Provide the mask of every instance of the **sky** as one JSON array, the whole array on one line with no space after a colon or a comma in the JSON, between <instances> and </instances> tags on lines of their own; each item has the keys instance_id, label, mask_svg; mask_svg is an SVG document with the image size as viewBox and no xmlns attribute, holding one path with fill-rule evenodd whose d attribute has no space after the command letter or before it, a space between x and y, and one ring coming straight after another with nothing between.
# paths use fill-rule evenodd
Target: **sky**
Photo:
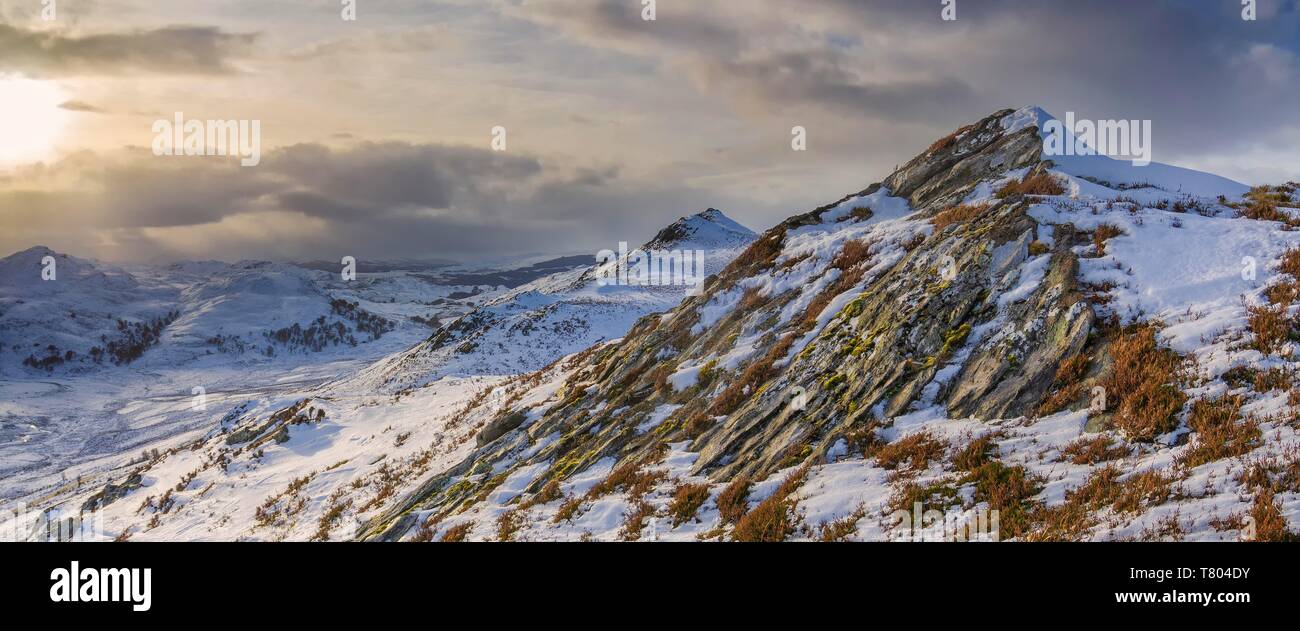
<instances>
[{"instance_id":1,"label":"sky","mask_svg":"<svg viewBox=\"0 0 1300 631\"><path fill-rule=\"evenodd\" d=\"M956 20L943 20L944 0L655 0L653 21L639 0L0 0L0 256L39 244L75 255L121 262L160 262L183 259L487 258L538 252L579 253L645 241L678 217L714 207L757 230L868 187L954 129L1001 109L1038 105L1058 116L1152 121L1154 160L1218 173L1252 185L1300 179L1300 11L1295 0L1257 0L1255 20L1243 20L1243 0L953 0ZM158 121L172 121L179 111L185 120L259 121L260 161L243 167L239 156L156 155ZM807 151L791 150L791 129L807 131ZM342 15L354 1L355 21Z\"/></svg>"}]
</instances>

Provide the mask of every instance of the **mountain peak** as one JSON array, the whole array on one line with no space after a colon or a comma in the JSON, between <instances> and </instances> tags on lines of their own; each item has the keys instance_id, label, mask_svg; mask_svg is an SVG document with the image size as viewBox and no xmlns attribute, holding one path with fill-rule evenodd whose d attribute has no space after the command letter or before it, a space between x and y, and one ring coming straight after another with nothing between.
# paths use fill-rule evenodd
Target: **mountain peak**
<instances>
[{"instance_id":1,"label":"mountain peak","mask_svg":"<svg viewBox=\"0 0 1300 631\"><path fill-rule=\"evenodd\" d=\"M718 209L709 208L694 215L682 217L663 229L650 241L645 245L645 249L671 249L683 247L702 248L732 247L742 242L748 242L757 236L755 232L730 218Z\"/></svg>"}]
</instances>

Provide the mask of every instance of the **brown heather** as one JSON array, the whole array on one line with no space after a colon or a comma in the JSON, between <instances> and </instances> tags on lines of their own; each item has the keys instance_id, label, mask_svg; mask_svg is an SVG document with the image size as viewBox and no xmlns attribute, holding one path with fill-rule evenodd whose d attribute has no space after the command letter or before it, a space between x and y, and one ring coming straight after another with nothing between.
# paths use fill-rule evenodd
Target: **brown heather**
<instances>
[{"instance_id":1,"label":"brown heather","mask_svg":"<svg viewBox=\"0 0 1300 631\"><path fill-rule=\"evenodd\" d=\"M1022 466L1009 467L998 461L991 461L970 472L965 481L975 483L975 501L988 503L990 509L999 511L1000 538L1006 539L1019 537L1027 533L1031 527L1034 508L1033 498L1043 489L1041 480L1031 474Z\"/></svg>"},{"instance_id":2,"label":"brown heather","mask_svg":"<svg viewBox=\"0 0 1300 631\"><path fill-rule=\"evenodd\" d=\"M1266 354L1272 354L1278 352L1291 336L1291 323L1285 306L1264 305L1248 307L1248 324L1254 336L1252 347Z\"/></svg>"},{"instance_id":3,"label":"brown heather","mask_svg":"<svg viewBox=\"0 0 1300 631\"><path fill-rule=\"evenodd\" d=\"M931 219L936 231L940 231L952 224L968 222L984 214L990 208L989 204L963 204L944 210Z\"/></svg>"},{"instance_id":4,"label":"brown heather","mask_svg":"<svg viewBox=\"0 0 1300 631\"><path fill-rule=\"evenodd\" d=\"M996 441L999 436L996 432L991 432L973 440L957 452L953 459L954 466L960 470L970 472L989 462L998 455L998 447Z\"/></svg>"},{"instance_id":5,"label":"brown heather","mask_svg":"<svg viewBox=\"0 0 1300 631\"><path fill-rule=\"evenodd\" d=\"M909 471L915 471L924 470L931 461L937 461L942 459L945 453L947 445L931 436L928 432L923 431L906 437L882 447L876 452L876 464L882 468L891 470L902 469Z\"/></svg>"},{"instance_id":6,"label":"brown heather","mask_svg":"<svg viewBox=\"0 0 1300 631\"><path fill-rule=\"evenodd\" d=\"M1253 541L1276 542L1292 542L1300 540L1300 536L1290 531L1286 518L1282 515L1280 507L1271 489L1266 488L1260 490L1256 496L1250 514L1253 521L1254 529Z\"/></svg>"},{"instance_id":7,"label":"brown heather","mask_svg":"<svg viewBox=\"0 0 1300 631\"><path fill-rule=\"evenodd\" d=\"M729 414L766 382L776 376L778 372L774 366L775 362L785 357L797 336L791 332L781 338L760 358L751 362L737 380L733 381L714 401L709 410L708 415L721 416Z\"/></svg>"},{"instance_id":8,"label":"brown heather","mask_svg":"<svg viewBox=\"0 0 1300 631\"><path fill-rule=\"evenodd\" d=\"M932 144L927 151L929 154L946 149L956 143L958 137L974 128L974 125L966 125L958 129L944 137L939 139Z\"/></svg>"},{"instance_id":9,"label":"brown heather","mask_svg":"<svg viewBox=\"0 0 1300 631\"><path fill-rule=\"evenodd\" d=\"M472 529L473 524L469 522L464 522L450 527L444 534L440 540L442 542L464 542Z\"/></svg>"},{"instance_id":10,"label":"brown heather","mask_svg":"<svg viewBox=\"0 0 1300 631\"><path fill-rule=\"evenodd\" d=\"M1197 434L1189 449L1177 458L1177 462L1190 468L1221 459L1245 455L1262 444L1262 435L1254 418L1243 419L1241 413L1243 399L1238 396L1209 400L1198 400L1193 403L1188 418L1188 427Z\"/></svg>"},{"instance_id":11,"label":"brown heather","mask_svg":"<svg viewBox=\"0 0 1300 631\"><path fill-rule=\"evenodd\" d=\"M1138 326L1116 337L1109 348L1113 363L1101 382L1106 392L1108 409L1115 410L1114 422L1131 440L1150 442L1160 435L1173 430L1177 425L1177 416L1187 397L1176 385L1178 369L1183 359L1175 352L1157 345L1154 325L1147 324Z\"/></svg>"},{"instance_id":12,"label":"brown heather","mask_svg":"<svg viewBox=\"0 0 1300 631\"><path fill-rule=\"evenodd\" d=\"M1071 403L1078 399L1083 390L1082 382L1088 371L1089 359L1086 355L1080 354L1066 360L1059 365L1051 389L1051 393L1039 406L1037 412L1038 416L1046 416L1063 410Z\"/></svg>"},{"instance_id":13,"label":"brown heather","mask_svg":"<svg viewBox=\"0 0 1300 631\"><path fill-rule=\"evenodd\" d=\"M1278 271L1290 275L1293 279L1300 280L1300 248L1293 248L1288 250L1282 255Z\"/></svg>"},{"instance_id":14,"label":"brown heather","mask_svg":"<svg viewBox=\"0 0 1300 631\"><path fill-rule=\"evenodd\" d=\"M1109 436L1099 436L1092 438L1082 437L1066 445L1061 451L1063 457L1074 464L1081 465L1092 465L1100 462L1114 460L1128 456L1131 452L1131 448L1121 443L1116 445Z\"/></svg>"},{"instance_id":15,"label":"brown heather","mask_svg":"<svg viewBox=\"0 0 1300 631\"><path fill-rule=\"evenodd\" d=\"M1105 255L1105 242L1110 239L1125 234L1122 229L1111 224L1100 224L1094 231L1092 236L1095 254L1099 257Z\"/></svg>"},{"instance_id":16,"label":"brown heather","mask_svg":"<svg viewBox=\"0 0 1300 631\"><path fill-rule=\"evenodd\" d=\"M744 542L782 542L795 531L795 511L797 502L788 498L803 482L809 470L809 465L804 465L787 476L771 496L761 502L738 521L732 534L733 540Z\"/></svg>"},{"instance_id":17,"label":"brown heather","mask_svg":"<svg viewBox=\"0 0 1300 631\"><path fill-rule=\"evenodd\" d=\"M1060 195L1064 193L1064 189L1054 177L1046 172L1028 176L1018 181L1014 180L1006 184L996 192L996 196L1000 199L1016 195L1044 195L1049 196Z\"/></svg>"},{"instance_id":18,"label":"brown heather","mask_svg":"<svg viewBox=\"0 0 1300 631\"><path fill-rule=\"evenodd\" d=\"M709 486L705 484L682 484L676 488L673 498L667 509L669 514L672 518L673 528L694 519L699 509L708 498L709 494Z\"/></svg>"},{"instance_id":19,"label":"brown heather","mask_svg":"<svg viewBox=\"0 0 1300 631\"><path fill-rule=\"evenodd\" d=\"M720 492L717 501L718 509L721 517L725 523L736 523L747 511L747 501L752 483L748 476L742 475L734 480Z\"/></svg>"}]
</instances>

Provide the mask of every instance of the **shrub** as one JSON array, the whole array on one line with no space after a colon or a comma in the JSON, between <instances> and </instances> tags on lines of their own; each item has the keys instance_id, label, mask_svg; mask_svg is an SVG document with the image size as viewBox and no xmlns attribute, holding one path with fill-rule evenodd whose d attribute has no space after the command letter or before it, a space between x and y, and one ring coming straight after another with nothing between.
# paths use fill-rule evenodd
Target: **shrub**
<instances>
[{"instance_id":1,"label":"shrub","mask_svg":"<svg viewBox=\"0 0 1300 631\"><path fill-rule=\"evenodd\" d=\"M852 240L845 243L841 250L831 262L830 267L835 269L846 270L850 269L869 259L870 253L870 244L863 240Z\"/></svg>"},{"instance_id":2,"label":"shrub","mask_svg":"<svg viewBox=\"0 0 1300 631\"><path fill-rule=\"evenodd\" d=\"M708 415L721 416L730 414L749 396L753 394L763 384L776 376L778 372L774 366L775 362L785 357L797 336L792 333L784 336L774 343L762 357L751 362L742 373L739 378L729 385L714 401L709 410Z\"/></svg>"},{"instance_id":3,"label":"shrub","mask_svg":"<svg viewBox=\"0 0 1300 631\"><path fill-rule=\"evenodd\" d=\"M873 210L867 205L861 205L853 207L848 214L839 220L840 222L849 221L861 221L869 219L874 215Z\"/></svg>"},{"instance_id":4,"label":"shrub","mask_svg":"<svg viewBox=\"0 0 1300 631\"><path fill-rule=\"evenodd\" d=\"M922 486L910 480L897 486L888 503L890 513L906 512L914 516L918 503L922 513L928 510L946 510L961 503L958 490L950 481L939 481L926 486Z\"/></svg>"},{"instance_id":5,"label":"shrub","mask_svg":"<svg viewBox=\"0 0 1300 631\"><path fill-rule=\"evenodd\" d=\"M752 483L748 476L742 475L733 481L720 492L717 501L719 513L725 523L737 523L748 510L747 501L751 489Z\"/></svg>"},{"instance_id":6,"label":"shrub","mask_svg":"<svg viewBox=\"0 0 1300 631\"><path fill-rule=\"evenodd\" d=\"M557 524L566 521L571 521L574 516L584 503L583 497L571 497L560 506L552 521Z\"/></svg>"},{"instance_id":7,"label":"shrub","mask_svg":"<svg viewBox=\"0 0 1300 631\"><path fill-rule=\"evenodd\" d=\"M841 294L850 290L865 276L866 270L865 266L856 266L843 271L836 280L831 283L820 293L811 300L805 311L802 323L804 331L811 330L815 325L822 312L833 299Z\"/></svg>"},{"instance_id":8,"label":"shrub","mask_svg":"<svg viewBox=\"0 0 1300 631\"><path fill-rule=\"evenodd\" d=\"M1293 375L1290 370L1283 368L1271 368L1269 369L1257 371L1254 378L1254 389L1258 392L1264 393L1265 392L1287 390L1291 388Z\"/></svg>"},{"instance_id":9,"label":"shrub","mask_svg":"<svg viewBox=\"0 0 1300 631\"><path fill-rule=\"evenodd\" d=\"M1224 458L1241 456L1261 445L1261 433L1256 420L1248 419L1242 420L1241 409L1243 402L1242 397L1224 397L1216 400L1198 400L1193 403L1188 418L1188 425L1196 434L1196 441L1176 461L1188 467L1193 467Z\"/></svg>"},{"instance_id":10,"label":"shrub","mask_svg":"<svg viewBox=\"0 0 1300 631\"><path fill-rule=\"evenodd\" d=\"M1030 175L1018 181L1013 180L1005 185L996 192L996 196L1001 199L1015 195L1045 195L1050 196L1064 194L1064 189L1054 177L1047 173L1039 173L1034 175Z\"/></svg>"},{"instance_id":11,"label":"shrub","mask_svg":"<svg viewBox=\"0 0 1300 631\"><path fill-rule=\"evenodd\" d=\"M1254 531L1253 541L1280 542L1287 542L1300 540L1295 533L1289 531L1287 521L1274 497L1274 493L1270 489L1264 488L1256 495L1250 515L1253 521Z\"/></svg>"},{"instance_id":12,"label":"shrub","mask_svg":"<svg viewBox=\"0 0 1300 631\"><path fill-rule=\"evenodd\" d=\"M1096 471L1085 484L1067 495L1067 500L1081 503L1094 511L1108 505L1116 512L1127 513L1139 512L1144 504L1157 505L1167 501L1172 493L1171 485L1172 479L1155 470L1148 470L1131 475L1122 481L1123 472L1112 464Z\"/></svg>"},{"instance_id":13,"label":"shrub","mask_svg":"<svg viewBox=\"0 0 1300 631\"><path fill-rule=\"evenodd\" d=\"M1132 451L1127 445L1117 444L1108 436L1098 436L1093 438L1081 437L1062 448L1061 454L1072 463L1080 465L1090 465L1105 461L1118 459L1129 455Z\"/></svg>"},{"instance_id":14,"label":"shrub","mask_svg":"<svg viewBox=\"0 0 1300 631\"><path fill-rule=\"evenodd\" d=\"M641 462L629 462L613 469L607 477L592 487L587 494L587 498L595 499L630 485L637 479Z\"/></svg>"},{"instance_id":15,"label":"shrub","mask_svg":"<svg viewBox=\"0 0 1300 631\"><path fill-rule=\"evenodd\" d=\"M705 484L682 484L676 488L673 498L667 509L669 514L672 518L672 523L674 528L695 518L699 508L709 497L709 486Z\"/></svg>"},{"instance_id":16,"label":"shrub","mask_svg":"<svg viewBox=\"0 0 1300 631\"><path fill-rule=\"evenodd\" d=\"M876 455L876 462L878 466L891 470L896 470L906 464L906 470L916 471L925 469L931 461L941 460L946 450L946 444L934 438L925 430L908 436L880 448Z\"/></svg>"},{"instance_id":17,"label":"shrub","mask_svg":"<svg viewBox=\"0 0 1300 631\"><path fill-rule=\"evenodd\" d=\"M626 541L635 541L640 539L641 533L645 527L647 519L653 517L655 510L653 506L646 502L638 501L634 503L633 510L628 514L620 534L622 539Z\"/></svg>"},{"instance_id":18,"label":"shrub","mask_svg":"<svg viewBox=\"0 0 1300 631\"><path fill-rule=\"evenodd\" d=\"M1100 224L1093 232L1093 243L1096 256L1100 257L1105 255L1105 241L1118 236L1125 234L1122 229L1111 224Z\"/></svg>"},{"instance_id":19,"label":"shrub","mask_svg":"<svg viewBox=\"0 0 1300 631\"><path fill-rule=\"evenodd\" d=\"M865 515L865 509L859 508L853 513L842 518L824 523L820 526L820 539L824 542L834 542L846 540L857 531L857 524Z\"/></svg>"},{"instance_id":20,"label":"shrub","mask_svg":"<svg viewBox=\"0 0 1300 631\"><path fill-rule=\"evenodd\" d=\"M771 496L761 502L738 521L732 534L733 540L745 542L782 542L795 531L794 527L796 502L788 498L801 485L808 472L808 466L806 465L789 474Z\"/></svg>"},{"instance_id":21,"label":"shrub","mask_svg":"<svg viewBox=\"0 0 1300 631\"><path fill-rule=\"evenodd\" d=\"M1051 388L1051 393L1039 406L1037 413L1040 417L1059 412L1080 396L1083 388L1082 380L1086 377L1090 359L1085 355L1079 354L1066 360L1059 365Z\"/></svg>"},{"instance_id":22,"label":"shrub","mask_svg":"<svg viewBox=\"0 0 1300 631\"><path fill-rule=\"evenodd\" d=\"M1030 526L1033 507L1032 498L1041 491L1041 481L1030 474L1021 466L1009 467L998 461L991 461L982 465L970 473L964 481L968 483L973 482L975 486L975 501L980 502L988 502L990 510L999 510L1000 537L1015 538L1027 532Z\"/></svg>"},{"instance_id":23,"label":"shrub","mask_svg":"<svg viewBox=\"0 0 1300 631\"><path fill-rule=\"evenodd\" d=\"M936 231L942 230L948 226L957 223L966 223L984 214L990 208L989 204L961 204L942 211L930 220Z\"/></svg>"},{"instance_id":24,"label":"shrub","mask_svg":"<svg viewBox=\"0 0 1300 631\"><path fill-rule=\"evenodd\" d=\"M1272 354L1280 350L1290 336L1291 330L1291 323L1288 317L1287 307L1266 305L1248 307L1248 324L1255 337L1251 346L1265 354Z\"/></svg>"},{"instance_id":25,"label":"shrub","mask_svg":"<svg viewBox=\"0 0 1300 631\"><path fill-rule=\"evenodd\" d=\"M994 431L973 440L957 452L953 459L953 463L956 468L963 471L973 471L990 461L998 455L998 446L995 442L999 435Z\"/></svg>"},{"instance_id":26,"label":"shrub","mask_svg":"<svg viewBox=\"0 0 1300 631\"><path fill-rule=\"evenodd\" d=\"M1113 361L1109 371L1100 382L1107 392L1107 408L1115 410L1114 423L1132 440L1150 442L1157 436L1173 430L1177 425L1176 415L1187 398L1174 384L1181 359L1176 352L1158 345L1155 335L1155 327L1149 324L1136 327L1129 332L1120 334L1111 344L1110 353Z\"/></svg>"},{"instance_id":27,"label":"shrub","mask_svg":"<svg viewBox=\"0 0 1300 631\"><path fill-rule=\"evenodd\" d=\"M850 453L858 453L867 458L871 457L886 443L874 432L880 423L873 417L864 422L856 422L853 426L846 430L843 436Z\"/></svg>"},{"instance_id":28,"label":"shrub","mask_svg":"<svg viewBox=\"0 0 1300 631\"><path fill-rule=\"evenodd\" d=\"M540 491L531 497L520 506L521 510L526 510L539 505L543 505L560 499L563 495L560 485L557 480L550 480Z\"/></svg>"},{"instance_id":29,"label":"shrub","mask_svg":"<svg viewBox=\"0 0 1300 631\"><path fill-rule=\"evenodd\" d=\"M770 268L782 251L784 243L784 235L779 233L770 233L759 238L737 257L732 266L737 269L740 277L752 276L756 272L760 270Z\"/></svg>"},{"instance_id":30,"label":"shrub","mask_svg":"<svg viewBox=\"0 0 1300 631\"><path fill-rule=\"evenodd\" d=\"M958 138L962 135L974 128L974 125L966 125L958 129L946 136L935 141L927 150L927 154L929 154L946 149L956 143Z\"/></svg>"},{"instance_id":31,"label":"shrub","mask_svg":"<svg viewBox=\"0 0 1300 631\"><path fill-rule=\"evenodd\" d=\"M513 540L514 536L522 527L524 523L524 516L521 512L514 510L510 510L501 514L497 520L497 525L498 529L497 533L499 541L505 542Z\"/></svg>"},{"instance_id":32,"label":"shrub","mask_svg":"<svg viewBox=\"0 0 1300 631\"><path fill-rule=\"evenodd\" d=\"M1265 295L1270 304L1283 307L1291 305L1300 295L1300 284L1296 281L1285 281L1265 287Z\"/></svg>"},{"instance_id":33,"label":"shrub","mask_svg":"<svg viewBox=\"0 0 1300 631\"><path fill-rule=\"evenodd\" d=\"M440 540L442 542L464 542L474 526L471 522L463 522L449 528L443 535Z\"/></svg>"},{"instance_id":34,"label":"shrub","mask_svg":"<svg viewBox=\"0 0 1300 631\"><path fill-rule=\"evenodd\" d=\"M1300 248L1292 248L1284 252L1279 263L1279 271L1286 274L1290 275L1293 279L1300 280Z\"/></svg>"}]
</instances>

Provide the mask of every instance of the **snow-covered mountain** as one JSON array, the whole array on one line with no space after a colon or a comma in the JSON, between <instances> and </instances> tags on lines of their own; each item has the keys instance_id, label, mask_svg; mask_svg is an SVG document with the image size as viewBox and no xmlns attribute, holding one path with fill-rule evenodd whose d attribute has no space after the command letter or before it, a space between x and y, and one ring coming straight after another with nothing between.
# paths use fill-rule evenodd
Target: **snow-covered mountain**
<instances>
[{"instance_id":1,"label":"snow-covered mountain","mask_svg":"<svg viewBox=\"0 0 1300 631\"><path fill-rule=\"evenodd\" d=\"M675 306L693 288L686 285L622 285L600 281L617 277L613 269L634 256L634 251L617 259L540 278L503 294L431 335L424 343L377 363L362 374L353 386L387 392L406 390L452 375L511 375L536 370L562 357L624 334L640 317ZM638 249L642 252L703 252L704 275L718 272L755 239L756 234L713 208L695 215L678 219Z\"/></svg>"},{"instance_id":2,"label":"snow-covered mountain","mask_svg":"<svg viewBox=\"0 0 1300 631\"><path fill-rule=\"evenodd\" d=\"M579 266L583 262L551 258L500 262L504 267L415 265L408 271L399 263L372 262L360 267L356 278L342 279L339 265L330 270L261 261L187 261L165 266L115 266L35 247L0 259L0 497L13 497L45 486L78 463L130 452L211 424L206 415L189 413L190 406L232 397L261 398L350 375L369 362L409 347L509 288L479 282L533 278L540 273Z\"/></svg>"},{"instance_id":3,"label":"snow-covered mountain","mask_svg":"<svg viewBox=\"0 0 1300 631\"><path fill-rule=\"evenodd\" d=\"M389 269L398 264L370 263L372 268L344 281L337 266L330 271L268 261L214 262L180 262L162 268L145 266L119 267L35 247L0 260L0 375L80 374L117 366L164 369L192 363L273 363L281 368L330 356L358 356L357 348L368 347L359 356L377 357L412 344L430 331L461 316L509 288L503 286L459 283L472 274L508 278L535 273L531 269L433 272L424 264L411 270ZM42 276L50 260L53 273Z\"/></svg>"},{"instance_id":4,"label":"snow-covered mountain","mask_svg":"<svg viewBox=\"0 0 1300 631\"><path fill-rule=\"evenodd\" d=\"M178 295L176 288L163 283L142 282L124 269L58 253L39 245L0 259L0 354L0 376L24 369L45 370L134 360L143 348L155 343L160 325L171 322Z\"/></svg>"},{"instance_id":5,"label":"snow-covered mountain","mask_svg":"<svg viewBox=\"0 0 1300 631\"><path fill-rule=\"evenodd\" d=\"M235 393L214 404L185 435L157 441L158 454L100 459L77 470L84 479L25 496L35 507L89 511L108 535L141 539L640 539L823 540L946 537L992 524L999 539L1287 539L1300 529L1300 491L1295 305L1300 286L1300 183L1251 188L1205 173L1100 158L1055 161L1043 155L1042 110L999 111L944 138L879 183L767 230L674 308L639 318L627 331L534 370L508 377L454 376L433 356L446 345L421 344L422 354L390 357L352 378L281 390L266 398ZM633 290L592 286L585 272L501 297L485 346L508 339L510 354L542 337L515 333L516 315L571 302L575 290L605 301ZM127 413L136 418L178 417L183 411L139 405ZM926 523L923 533L911 529L913 512Z\"/></svg>"}]
</instances>

